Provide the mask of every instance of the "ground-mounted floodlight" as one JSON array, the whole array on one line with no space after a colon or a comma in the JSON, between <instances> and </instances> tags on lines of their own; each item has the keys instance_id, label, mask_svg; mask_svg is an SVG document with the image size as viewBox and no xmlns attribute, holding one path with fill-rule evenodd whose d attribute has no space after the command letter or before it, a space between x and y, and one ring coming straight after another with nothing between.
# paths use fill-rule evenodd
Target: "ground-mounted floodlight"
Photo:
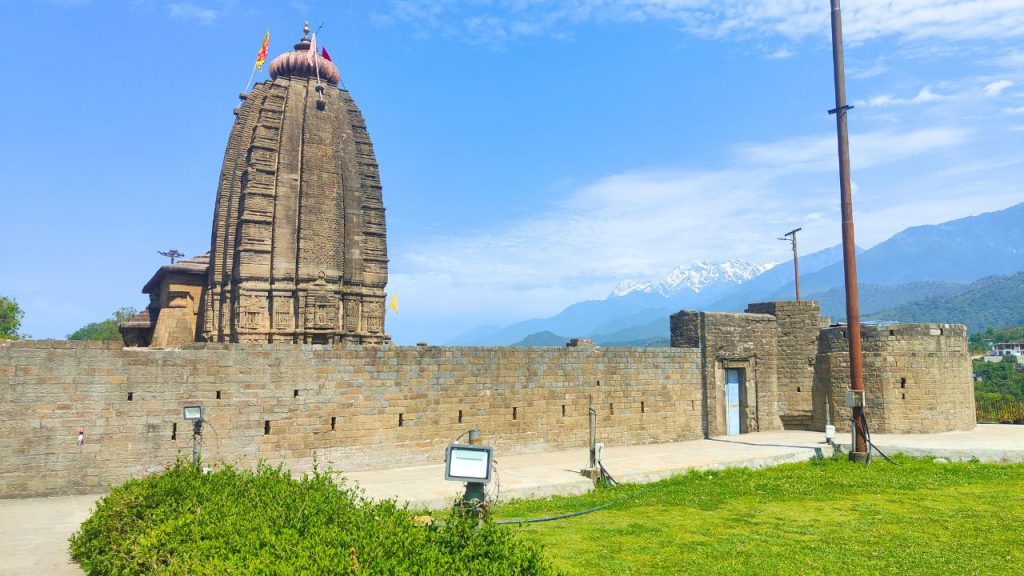
<instances>
[{"instance_id":1,"label":"ground-mounted floodlight","mask_svg":"<svg viewBox=\"0 0 1024 576\"><path fill-rule=\"evenodd\" d=\"M451 481L466 482L466 488L463 498L463 503L477 511L482 517L486 514L485 497L485 486L491 479L493 460L493 448L483 445L478 430L469 430L469 444L452 443L446 449L446 458L445 479Z\"/></svg>"},{"instance_id":2,"label":"ground-mounted floodlight","mask_svg":"<svg viewBox=\"0 0 1024 576\"><path fill-rule=\"evenodd\" d=\"M452 444L446 448L446 459L445 480L485 484L490 482L493 456L493 451L492 447Z\"/></svg>"},{"instance_id":3,"label":"ground-mounted floodlight","mask_svg":"<svg viewBox=\"0 0 1024 576\"><path fill-rule=\"evenodd\" d=\"M204 409L202 405L183 406L183 420L194 422L193 435L193 463L198 469L200 461L201 445L202 426L204 419Z\"/></svg>"},{"instance_id":4,"label":"ground-mounted floodlight","mask_svg":"<svg viewBox=\"0 0 1024 576\"><path fill-rule=\"evenodd\" d=\"M187 421L202 421L204 410L202 405L195 405L191 406L185 406L183 409L183 419Z\"/></svg>"}]
</instances>

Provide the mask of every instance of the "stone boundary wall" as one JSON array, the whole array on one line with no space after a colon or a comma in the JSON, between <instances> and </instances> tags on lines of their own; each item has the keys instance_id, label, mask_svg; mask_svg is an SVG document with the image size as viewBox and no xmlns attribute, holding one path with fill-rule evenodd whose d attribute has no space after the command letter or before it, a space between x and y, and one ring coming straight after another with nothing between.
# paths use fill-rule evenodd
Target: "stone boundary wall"
<instances>
[{"instance_id":1,"label":"stone boundary wall","mask_svg":"<svg viewBox=\"0 0 1024 576\"><path fill-rule=\"evenodd\" d=\"M957 324L894 324L861 326L864 381L867 400L866 413L870 431L890 433L926 433L973 429L977 423L966 326ZM849 358L846 326L835 326L821 331L814 394L814 430L824 430L824 402L830 401L830 416L837 429L848 433L851 410L845 406L844 396L849 386Z\"/></svg>"},{"instance_id":2,"label":"stone boundary wall","mask_svg":"<svg viewBox=\"0 0 1024 576\"><path fill-rule=\"evenodd\" d=\"M598 439L609 446L703 439L701 374L697 349L513 348L195 344L181 350L154 350L101 343L58 341L22 341L0 343L0 498L104 491L111 485L158 470L191 452L191 424L182 420L182 405L203 403L209 422L204 431L204 461L252 466L259 460L308 467L315 455L320 464L344 471L441 461L446 444L470 428L478 428L498 455L584 447L588 438L587 397L592 395L598 416ZM75 444L79 427L85 428L85 445Z\"/></svg>"}]
</instances>

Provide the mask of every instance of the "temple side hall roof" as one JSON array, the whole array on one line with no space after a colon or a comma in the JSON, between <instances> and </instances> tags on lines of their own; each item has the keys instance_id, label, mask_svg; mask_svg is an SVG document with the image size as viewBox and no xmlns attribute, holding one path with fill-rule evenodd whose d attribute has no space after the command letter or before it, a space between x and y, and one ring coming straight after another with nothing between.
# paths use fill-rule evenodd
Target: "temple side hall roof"
<instances>
[{"instance_id":1,"label":"temple side hall roof","mask_svg":"<svg viewBox=\"0 0 1024 576\"><path fill-rule=\"evenodd\" d=\"M143 293L150 294L159 287L160 282L165 275L172 273L189 274L201 276L205 279L209 266L209 252L201 255L179 261L175 263L162 266L145 285L142 290Z\"/></svg>"}]
</instances>

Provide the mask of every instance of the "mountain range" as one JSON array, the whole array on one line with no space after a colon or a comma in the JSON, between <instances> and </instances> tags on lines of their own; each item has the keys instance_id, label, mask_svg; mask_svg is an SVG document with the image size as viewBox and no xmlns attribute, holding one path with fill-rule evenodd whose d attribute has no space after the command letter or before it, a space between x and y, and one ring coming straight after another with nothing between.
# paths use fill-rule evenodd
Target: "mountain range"
<instances>
[{"instance_id":1,"label":"mountain range","mask_svg":"<svg viewBox=\"0 0 1024 576\"><path fill-rule=\"evenodd\" d=\"M967 323L971 330L1014 323L1015 303L999 294L1018 294L1017 283L1024 284L1024 238L1024 202L1010 208L933 225L910 227L868 250L857 249L860 311L863 319ZM628 280L617 285L605 299L580 302L549 318L527 320L504 327L481 327L460 336L452 344L491 345L560 345L572 337L588 337L603 345L666 345L668 340L668 315L680 310L741 311L751 302L792 299L795 292L792 262L755 264L734 260L720 263L703 262L680 266L659 280ZM800 257L801 297L819 301L823 314L837 320L845 320L845 299L841 245Z\"/></svg>"}]
</instances>

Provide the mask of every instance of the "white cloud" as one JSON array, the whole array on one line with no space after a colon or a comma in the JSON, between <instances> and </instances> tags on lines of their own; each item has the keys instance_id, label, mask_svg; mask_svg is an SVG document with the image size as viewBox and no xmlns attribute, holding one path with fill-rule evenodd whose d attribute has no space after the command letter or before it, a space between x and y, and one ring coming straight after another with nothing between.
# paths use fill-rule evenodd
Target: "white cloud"
<instances>
[{"instance_id":1,"label":"white cloud","mask_svg":"<svg viewBox=\"0 0 1024 576\"><path fill-rule=\"evenodd\" d=\"M417 239L414 246L392 252L392 277L388 289L402 294L410 309L430 309L431 313L494 318L495 309L508 321L557 313L566 303L605 296L617 280L658 277L680 263L738 258L754 262L781 261L787 257L786 247L774 238L794 226L803 226L807 250L816 250L838 243L836 160L835 136L824 135L736 146L731 164L720 170L637 170L611 175L576 189L551 210L492 230ZM948 126L902 133L889 131L856 134L851 139L854 172L955 147L969 139L970 133ZM928 213L943 209L929 187L900 198L885 198L885 207L920 201L937 203ZM868 229L867 246L899 230L906 218L890 218Z\"/></svg>"},{"instance_id":2,"label":"white cloud","mask_svg":"<svg viewBox=\"0 0 1024 576\"><path fill-rule=\"evenodd\" d=\"M970 136L970 131L951 127L938 127L907 132L881 131L850 135L854 168L867 169L942 149L954 147L966 142ZM736 147L738 165L749 164L764 167L774 167L768 173L773 176L803 172L834 171L837 154L835 135L795 138L767 144L745 144Z\"/></svg>"},{"instance_id":3,"label":"white cloud","mask_svg":"<svg viewBox=\"0 0 1024 576\"><path fill-rule=\"evenodd\" d=\"M986 96L994 97L999 95L1007 88L1014 85L1014 82L1007 80L1001 80L987 84L984 89Z\"/></svg>"},{"instance_id":4,"label":"white cloud","mask_svg":"<svg viewBox=\"0 0 1024 576\"><path fill-rule=\"evenodd\" d=\"M861 106L873 108L879 108L912 104L920 104L942 100L948 97L934 93L929 86L924 86L914 98L898 98L888 94L884 94L856 102L856 106Z\"/></svg>"},{"instance_id":5,"label":"white cloud","mask_svg":"<svg viewBox=\"0 0 1024 576\"><path fill-rule=\"evenodd\" d=\"M943 97L932 92L930 87L926 86L910 101L913 103L923 103L930 102L938 100L943 99Z\"/></svg>"},{"instance_id":6,"label":"white cloud","mask_svg":"<svg viewBox=\"0 0 1024 576\"><path fill-rule=\"evenodd\" d=\"M795 40L811 37L827 37L830 33L830 13L827 5L818 0L768 0L753 2L746 0L498 0L482 2L459 2L452 0L393 0L377 20L382 23L402 22L480 43L501 43L518 37L542 34L564 34L564 29L583 22L638 22L657 20L672 22L689 33L705 37L782 37ZM1006 0L902 0L898 2L880 2L876 0L848 0L843 7L844 35L848 42L857 43L880 37L895 37L912 40L986 40L1024 37L1024 13L1017 2Z\"/></svg>"},{"instance_id":7,"label":"white cloud","mask_svg":"<svg viewBox=\"0 0 1024 576\"><path fill-rule=\"evenodd\" d=\"M172 3L167 6L168 13L172 18L182 20L190 20L205 25L211 24L217 20L221 13L217 10L209 8L204 8L188 2L182 3Z\"/></svg>"}]
</instances>

